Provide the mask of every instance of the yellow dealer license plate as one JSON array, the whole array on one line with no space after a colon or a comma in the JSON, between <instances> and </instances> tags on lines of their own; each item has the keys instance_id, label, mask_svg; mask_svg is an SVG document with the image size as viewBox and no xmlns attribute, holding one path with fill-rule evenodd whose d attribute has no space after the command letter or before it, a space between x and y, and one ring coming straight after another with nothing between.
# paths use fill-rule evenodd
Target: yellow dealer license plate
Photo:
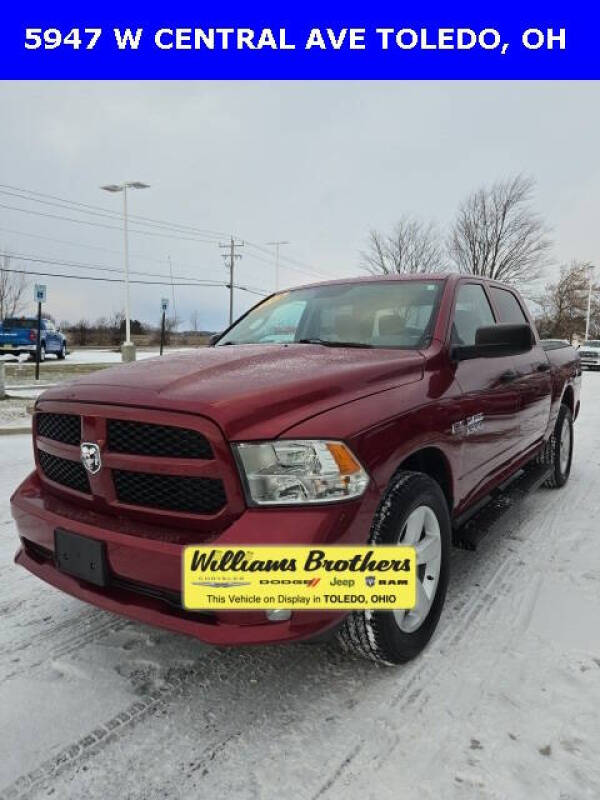
<instances>
[{"instance_id":1,"label":"yellow dealer license plate","mask_svg":"<svg viewBox=\"0 0 600 800\"><path fill-rule=\"evenodd\" d=\"M409 609L414 607L416 600L416 559L414 547L400 546L313 546L269 547L265 546L218 548L207 546L187 546L183 556L183 604L188 610L255 610L290 609L294 610Z\"/></svg>"}]
</instances>

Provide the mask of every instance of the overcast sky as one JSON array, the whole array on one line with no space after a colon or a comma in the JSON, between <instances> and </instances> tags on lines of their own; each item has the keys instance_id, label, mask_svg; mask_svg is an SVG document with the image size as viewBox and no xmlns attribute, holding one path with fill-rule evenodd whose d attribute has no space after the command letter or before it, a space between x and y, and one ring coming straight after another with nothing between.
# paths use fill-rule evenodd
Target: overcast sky
<instances>
[{"instance_id":1,"label":"overcast sky","mask_svg":"<svg viewBox=\"0 0 600 800\"><path fill-rule=\"evenodd\" d=\"M170 254L175 275L220 280L226 278L217 232L232 232L249 241L237 266L239 283L268 291L274 289L275 267L264 252L253 247L278 239L290 241L281 251L310 273L281 266L281 285L294 285L327 276L336 277L360 273L359 252L371 227L387 230L406 211L448 225L461 198L477 186L523 171L537 178L535 205L553 228L555 263L579 259L600 263L600 85L596 83L354 83L350 82L244 83L72 83L5 83L0 86L0 183L120 211L120 196L101 192L99 185L126 180L145 180L152 188L130 194L130 212L208 231L203 242L130 233L131 270L167 274ZM42 259L121 268L123 235L115 222L13 197L0 186L0 250ZM49 286L48 310L60 320L94 319L122 309L122 285L37 277ZM191 312L198 310L201 328L219 329L228 318L226 288L176 288L177 313L187 328ZM166 286L133 287L132 316L157 322L160 296L171 294ZM109 225L101 227L7 209L5 205ZM30 269L100 275L75 266L65 268L29 261ZM235 312L243 310L258 298L238 291Z\"/></svg>"}]
</instances>

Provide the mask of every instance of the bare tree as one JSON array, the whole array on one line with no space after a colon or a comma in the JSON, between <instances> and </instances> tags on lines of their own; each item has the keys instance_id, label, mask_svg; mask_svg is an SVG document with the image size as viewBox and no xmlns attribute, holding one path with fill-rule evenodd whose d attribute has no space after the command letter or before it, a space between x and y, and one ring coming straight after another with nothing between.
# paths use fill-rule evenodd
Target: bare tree
<instances>
[{"instance_id":1,"label":"bare tree","mask_svg":"<svg viewBox=\"0 0 600 800\"><path fill-rule=\"evenodd\" d=\"M581 262L574 262L569 266L562 266L558 282L547 284L543 294L537 301L542 309L542 314L538 321L541 336L552 338L564 338L572 342L576 335L583 337L585 331L590 274L589 265ZM590 334L592 338L600 338L600 303L597 299L599 287L593 289L590 319Z\"/></svg>"},{"instance_id":2,"label":"bare tree","mask_svg":"<svg viewBox=\"0 0 600 800\"><path fill-rule=\"evenodd\" d=\"M427 223L405 214L399 221L391 234L384 234L374 230L370 231L367 249L361 253L362 266L371 274L407 274L444 271L447 267L447 261L437 227L433 222Z\"/></svg>"},{"instance_id":3,"label":"bare tree","mask_svg":"<svg viewBox=\"0 0 600 800\"><path fill-rule=\"evenodd\" d=\"M0 265L0 320L14 316L22 310L25 304L25 294L28 284L25 275L7 271L11 268L11 261L10 256L5 254L2 258Z\"/></svg>"},{"instance_id":4,"label":"bare tree","mask_svg":"<svg viewBox=\"0 0 600 800\"><path fill-rule=\"evenodd\" d=\"M468 196L459 207L448 241L448 253L453 264L459 272L492 278L509 283L536 280L547 264L552 243L548 237L548 230L541 217L532 209L531 200L536 181L522 174L507 180L498 182L489 187L482 187Z\"/></svg>"}]
</instances>

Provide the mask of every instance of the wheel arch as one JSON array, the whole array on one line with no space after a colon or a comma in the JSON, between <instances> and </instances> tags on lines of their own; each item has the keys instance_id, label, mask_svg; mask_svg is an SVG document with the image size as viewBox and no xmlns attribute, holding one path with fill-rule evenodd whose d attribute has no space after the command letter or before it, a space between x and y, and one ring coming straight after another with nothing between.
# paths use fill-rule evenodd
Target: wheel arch
<instances>
[{"instance_id":1,"label":"wheel arch","mask_svg":"<svg viewBox=\"0 0 600 800\"><path fill-rule=\"evenodd\" d=\"M410 470L424 473L437 482L442 490L447 501L449 512L453 513L454 501L453 476L450 464L445 454L437 446L427 446L412 453L399 464L398 470Z\"/></svg>"},{"instance_id":2,"label":"wheel arch","mask_svg":"<svg viewBox=\"0 0 600 800\"><path fill-rule=\"evenodd\" d=\"M562 395L561 400L561 404L565 404L569 409L572 415L574 416L575 410L575 396L573 388L569 383L565 388Z\"/></svg>"}]
</instances>

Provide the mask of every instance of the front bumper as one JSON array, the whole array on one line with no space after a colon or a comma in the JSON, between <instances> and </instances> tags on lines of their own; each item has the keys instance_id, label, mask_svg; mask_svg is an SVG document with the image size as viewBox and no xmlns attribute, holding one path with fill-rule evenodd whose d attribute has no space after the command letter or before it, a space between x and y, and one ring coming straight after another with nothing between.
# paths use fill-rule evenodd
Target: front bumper
<instances>
[{"instance_id":1,"label":"front bumper","mask_svg":"<svg viewBox=\"0 0 600 800\"><path fill-rule=\"evenodd\" d=\"M298 509L248 509L227 528L207 538L181 528L173 529L134 522L129 519L85 509L48 492L34 471L20 486L11 499L11 509L22 542L14 561L46 582L86 602L141 622L194 636L209 644L222 645L262 644L309 639L323 634L343 620L344 613L302 611L294 612L288 621L269 622L261 611L188 612L181 607L181 560L183 548L188 544L213 542L219 546L287 544L366 544L371 521L379 498L371 483L362 499L333 505ZM105 542L111 578L110 586L101 588L59 572L54 563L54 530L58 527Z\"/></svg>"}]
</instances>

